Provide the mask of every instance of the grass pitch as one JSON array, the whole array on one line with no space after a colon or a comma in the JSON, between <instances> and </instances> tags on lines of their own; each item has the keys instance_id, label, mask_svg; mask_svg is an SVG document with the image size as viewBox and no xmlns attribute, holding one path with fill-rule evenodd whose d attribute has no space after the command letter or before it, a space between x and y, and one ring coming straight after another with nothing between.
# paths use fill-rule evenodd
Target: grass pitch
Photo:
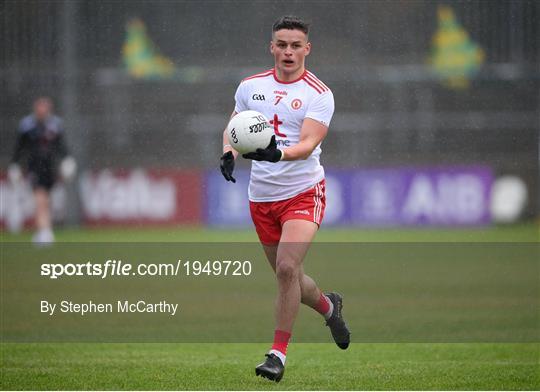
<instances>
[{"instance_id":1,"label":"grass pitch","mask_svg":"<svg viewBox=\"0 0 540 392\"><path fill-rule=\"evenodd\" d=\"M2 389L63 390L255 390L505 390L540 389L539 362L540 345L519 344L354 344L346 351L342 351L332 344L293 344L290 347L284 379L278 384L254 376L254 367L268 347L260 344L2 344Z\"/></svg>"},{"instance_id":2,"label":"grass pitch","mask_svg":"<svg viewBox=\"0 0 540 392\"><path fill-rule=\"evenodd\" d=\"M317 234L315 241L322 242L540 242L539 224L519 224L521 225L481 227L465 229L443 228L407 229L396 228L376 229L331 228L323 227ZM71 228L57 229L55 233L57 241L64 242L259 242L254 229L216 228L211 229L196 226L192 227L120 228L91 228L87 229ZM0 236L1 241L12 242L31 242L32 232L25 232L21 234L13 234L1 231Z\"/></svg>"},{"instance_id":3,"label":"grass pitch","mask_svg":"<svg viewBox=\"0 0 540 392\"><path fill-rule=\"evenodd\" d=\"M334 344L294 343L290 345L285 376L279 385L254 376L254 366L262 361L269 344L179 343L1 343L1 377L0 386L3 390L279 390L540 390L540 343L355 343L346 351L339 350ZM538 225L523 225L510 227L464 230L368 230L324 229L318 235L318 241L411 242L538 242ZM257 241L253 231L227 231L190 228L189 229L121 230L110 229L102 230L65 229L57 232L57 240L78 242L87 241L140 242L185 241ZM2 241L29 241L30 232L16 236L2 233Z\"/></svg>"}]
</instances>

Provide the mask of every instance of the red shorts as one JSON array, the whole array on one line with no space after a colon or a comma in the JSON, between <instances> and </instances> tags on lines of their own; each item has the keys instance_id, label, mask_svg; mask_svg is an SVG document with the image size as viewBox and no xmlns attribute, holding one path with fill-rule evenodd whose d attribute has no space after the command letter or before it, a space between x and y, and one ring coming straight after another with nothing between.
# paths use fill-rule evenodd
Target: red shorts
<instances>
[{"instance_id":1,"label":"red shorts","mask_svg":"<svg viewBox=\"0 0 540 392\"><path fill-rule=\"evenodd\" d=\"M255 225L256 231L261 242L266 245L274 245L280 242L283 225L286 221L296 219L311 221L320 226L323 218L326 204L325 191L325 181L324 179L311 188L289 199L271 202L254 202L250 201L250 211L252 219Z\"/></svg>"}]
</instances>

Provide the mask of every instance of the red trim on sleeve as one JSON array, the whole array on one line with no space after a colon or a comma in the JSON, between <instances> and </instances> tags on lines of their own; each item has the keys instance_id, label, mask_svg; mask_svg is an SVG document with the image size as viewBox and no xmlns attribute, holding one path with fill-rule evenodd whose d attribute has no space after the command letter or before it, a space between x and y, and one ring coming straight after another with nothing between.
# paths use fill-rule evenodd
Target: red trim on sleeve
<instances>
[{"instance_id":1,"label":"red trim on sleeve","mask_svg":"<svg viewBox=\"0 0 540 392\"><path fill-rule=\"evenodd\" d=\"M324 84L317 79L309 75L307 75L306 74L305 79L308 80L319 87L319 89L323 92L327 91L328 89Z\"/></svg>"},{"instance_id":2,"label":"red trim on sleeve","mask_svg":"<svg viewBox=\"0 0 540 392\"><path fill-rule=\"evenodd\" d=\"M308 71L308 75L315 81L319 84L325 89L328 90L330 90L328 86L313 74L312 72Z\"/></svg>"},{"instance_id":3,"label":"red trim on sleeve","mask_svg":"<svg viewBox=\"0 0 540 392\"><path fill-rule=\"evenodd\" d=\"M322 93L322 90L316 85L308 79L307 78L303 78L304 81L310 86L314 89L320 94Z\"/></svg>"}]
</instances>

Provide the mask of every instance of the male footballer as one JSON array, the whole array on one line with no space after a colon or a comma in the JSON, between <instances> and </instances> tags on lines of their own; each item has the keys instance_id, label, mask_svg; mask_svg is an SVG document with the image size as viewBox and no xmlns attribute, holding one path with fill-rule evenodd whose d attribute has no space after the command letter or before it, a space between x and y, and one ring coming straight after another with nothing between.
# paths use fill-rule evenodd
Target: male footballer
<instances>
[{"instance_id":1,"label":"male footballer","mask_svg":"<svg viewBox=\"0 0 540 392\"><path fill-rule=\"evenodd\" d=\"M350 333L342 317L342 297L336 293L323 293L312 278L303 272L303 259L321 223L325 209L325 183L324 170L319 161L321 143L325 137L334 111L334 101L332 91L312 73L305 68L305 58L310 53L311 45L308 39L309 25L299 18L285 15L273 24L270 50L275 62L274 68L246 78L239 85L235 95L236 104L232 116L245 110L255 110L265 115L275 130L268 148L245 154L244 158L252 160L249 194L251 216L269 262L275 272L278 286L278 291L276 304L274 341L265 361L256 367L256 374L279 383L283 375L287 348L301 302L323 315L337 345L342 349L346 349L350 341ZM225 131L223 135L223 154L220 161L221 172L227 181L235 182L233 175L234 164L237 153L230 145Z\"/></svg>"},{"instance_id":2,"label":"male footballer","mask_svg":"<svg viewBox=\"0 0 540 392\"><path fill-rule=\"evenodd\" d=\"M49 97L40 97L33 102L33 113L23 118L19 124L18 135L12 161L8 170L8 174L12 183L18 183L22 178L22 171L20 165L22 163L27 172L32 185L35 203L35 225L37 230L33 238L33 243L46 244L54 242L54 235L52 229L52 222L50 200L50 192L58 178L57 171L57 160L61 160L59 170L61 177L65 180L70 180L75 175L76 163L73 157L69 156L64 137L63 121L53 114L53 103Z\"/></svg>"}]
</instances>

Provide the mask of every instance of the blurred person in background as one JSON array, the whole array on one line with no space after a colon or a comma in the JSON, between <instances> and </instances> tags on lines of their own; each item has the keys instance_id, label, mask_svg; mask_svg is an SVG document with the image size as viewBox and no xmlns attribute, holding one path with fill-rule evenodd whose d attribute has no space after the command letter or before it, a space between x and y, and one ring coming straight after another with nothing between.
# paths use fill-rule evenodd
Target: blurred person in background
<instances>
[{"instance_id":1,"label":"blurred person in background","mask_svg":"<svg viewBox=\"0 0 540 392\"><path fill-rule=\"evenodd\" d=\"M249 189L250 211L258 236L270 264L275 272L278 288L275 311L274 341L265 361L256 367L256 375L278 382L283 378L287 349L301 302L312 308L323 316L338 347L345 350L349 346L350 334L342 315L342 296L335 292L323 293L312 278L304 273L303 262L309 247L322 221L325 208L325 174L319 160L321 152L320 146L327 133L334 110L334 99L331 90L313 74L305 68L305 57L310 54L311 45L308 40L309 25L295 16L284 16L273 24L270 51L274 58L274 68L246 78L240 83L235 96L236 105L232 115L248 110L255 110L269 118L275 132L268 147L242 156L252 161ZM237 153L231 146L225 129L223 136L223 154L220 161L220 168L225 180L235 182L233 175L234 163Z\"/></svg>"},{"instance_id":2,"label":"blurred person in background","mask_svg":"<svg viewBox=\"0 0 540 392\"><path fill-rule=\"evenodd\" d=\"M35 222L36 232L33 238L33 243L45 244L54 242L54 234L52 228L50 193L59 176L65 181L70 181L76 173L76 162L68 153L65 141L62 119L53 114L53 103L49 97L38 97L33 104L33 113L25 117L20 121L14 154L8 170L9 180L15 185L23 180L23 170L25 171L32 185L35 204Z\"/></svg>"}]
</instances>

